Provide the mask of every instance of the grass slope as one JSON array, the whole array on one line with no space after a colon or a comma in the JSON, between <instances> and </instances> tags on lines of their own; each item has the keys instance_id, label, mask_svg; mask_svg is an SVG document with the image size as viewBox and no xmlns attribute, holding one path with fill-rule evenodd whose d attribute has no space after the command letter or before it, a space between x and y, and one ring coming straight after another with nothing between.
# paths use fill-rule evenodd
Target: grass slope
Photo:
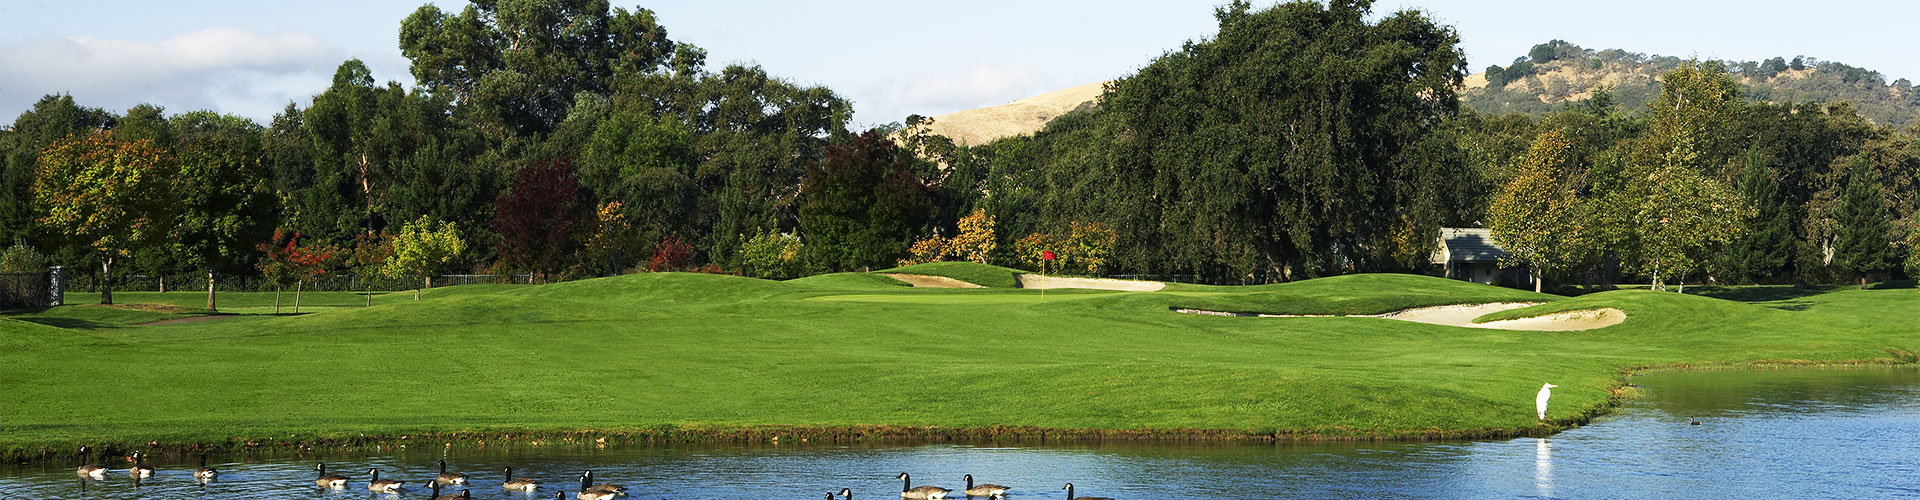
<instances>
[{"instance_id":1,"label":"grass slope","mask_svg":"<svg viewBox=\"0 0 1920 500\"><path fill-rule=\"evenodd\" d=\"M1200 304L1225 310L1321 313L1356 312L1475 301L1547 300L1555 297L1416 276L1362 275L1256 287L1188 287L1157 293L912 289L846 276L777 282L713 275L655 273L536 286L464 286L376 298L376 306L149 327L125 327L114 311L78 306L0 317L0 450L18 457L83 443L239 443L228 438L342 439L438 432L566 432L574 430L730 430L764 428L1026 428L1171 431L1202 429L1230 436L1267 433L1329 437L1461 436L1549 432L1533 417L1532 396L1542 382L1558 383L1550 415L1561 423L1582 421L1607 405L1623 368L1675 364L1792 361L1906 360L1920 349L1920 295L1908 290L1840 291L1796 298L1798 310L1666 293L1628 291L1556 300L1542 307L1617 307L1630 314L1623 325L1585 332L1526 332L1456 328L1367 318L1237 318L1172 313L1169 308ZM107 325L76 329L23 320L52 315Z\"/></svg>"},{"instance_id":2,"label":"grass slope","mask_svg":"<svg viewBox=\"0 0 1920 500\"><path fill-rule=\"evenodd\" d=\"M795 287L825 290L853 290L878 288L882 289L904 287L911 287L910 284L885 276L867 273L834 273L805 277L784 282Z\"/></svg>"},{"instance_id":3,"label":"grass slope","mask_svg":"<svg viewBox=\"0 0 1920 500\"><path fill-rule=\"evenodd\" d=\"M876 271L878 273L891 273L916 274L947 277L991 288L1012 288L1018 286L1016 275L1027 272L1014 269L970 262L932 262Z\"/></svg>"},{"instance_id":4,"label":"grass slope","mask_svg":"<svg viewBox=\"0 0 1920 500\"><path fill-rule=\"evenodd\" d=\"M1377 314L1418 307L1499 302L1548 302L1562 297L1506 288L1486 286L1463 281L1424 276L1391 274L1363 274L1324 278L1284 284L1227 287L1185 284L1170 285L1166 290L1179 297L1170 301L1175 307L1228 312L1275 314L1329 314L1352 315Z\"/></svg>"}]
</instances>

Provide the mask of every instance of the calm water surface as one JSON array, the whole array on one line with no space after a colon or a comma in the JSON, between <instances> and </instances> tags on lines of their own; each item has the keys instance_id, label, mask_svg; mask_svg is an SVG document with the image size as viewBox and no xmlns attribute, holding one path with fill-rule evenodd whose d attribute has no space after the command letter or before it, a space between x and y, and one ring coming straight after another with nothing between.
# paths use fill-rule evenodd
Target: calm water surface
<instances>
[{"instance_id":1,"label":"calm water surface","mask_svg":"<svg viewBox=\"0 0 1920 500\"><path fill-rule=\"evenodd\" d=\"M377 456L291 456L212 464L223 472L219 481L202 486L189 476L196 464L160 462L158 477L135 484L121 465L105 481L79 480L70 465L0 469L0 498L285 498L376 499L424 498L438 458L449 458L452 468L475 476L472 497L494 499L552 498L584 469L595 469L598 481L628 485L634 498L822 498L824 493L850 487L861 499L898 498L897 472L912 472L915 483L959 489L962 474L1015 488L1010 498L1064 498L1063 483L1074 482L1077 494L1130 498L1226 499L1272 497L1367 498L1422 497L1467 498L1857 498L1920 497L1920 370L1910 368L1728 371L1653 374L1633 379L1647 393L1602 421L1545 439L1336 445L1136 444L1019 446L899 445L815 446L691 446L572 449L560 447L416 452ZM367 468L380 467L383 476L417 483L402 495L373 495L363 487ZM314 488L312 467L315 460L361 481L337 492ZM540 494L507 493L500 488L500 468L514 466L516 476L545 480Z\"/></svg>"}]
</instances>

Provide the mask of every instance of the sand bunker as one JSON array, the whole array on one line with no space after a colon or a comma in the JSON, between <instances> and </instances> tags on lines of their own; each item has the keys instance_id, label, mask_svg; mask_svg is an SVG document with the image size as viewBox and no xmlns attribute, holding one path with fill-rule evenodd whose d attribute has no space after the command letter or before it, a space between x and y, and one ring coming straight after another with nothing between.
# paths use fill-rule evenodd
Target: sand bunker
<instances>
[{"instance_id":1,"label":"sand bunker","mask_svg":"<svg viewBox=\"0 0 1920 500\"><path fill-rule=\"evenodd\" d=\"M927 275L898 273L880 273L880 275L889 277L910 284L915 287L942 288L985 288L981 285L948 277Z\"/></svg>"},{"instance_id":2,"label":"sand bunker","mask_svg":"<svg viewBox=\"0 0 1920 500\"><path fill-rule=\"evenodd\" d=\"M1613 308L1603 308L1560 312L1525 318L1475 323L1471 320L1487 314L1532 306L1538 303L1490 303L1453 305L1409 309L1376 315L1352 315L1339 317L1360 317L1389 319L1447 326L1528 331L1578 331L1596 329L1619 324L1627 318L1624 312ZM1187 309L1175 309L1182 313L1242 317L1336 317L1332 315L1280 315L1224 312Z\"/></svg>"},{"instance_id":3,"label":"sand bunker","mask_svg":"<svg viewBox=\"0 0 1920 500\"><path fill-rule=\"evenodd\" d=\"M1537 305L1538 303L1517 302L1509 303L1465 304L1415 308L1368 316L1380 318L1431 324L1468 327L1478 327L1471 320L1487 314Z\"/></svg>"},{"instance_id":4,"label":"sand bunker","mask_svg":"<svg viewBox=\"0 0 1920 500\"><path fill-rule=\"evenodd\" d=\"M1531 317L1507 320L1493 321L1469 325L1475 328L1485 328L1533 331L1576 331L1596 329L1621 324L1626 318L1626 314L1622 311L1612 308L1593 309L1561 312Z\"/></svg>"},{"instance_id":5,"label":"sand bunker","mask_svg":"<svg viewBox=\"0 0 1920 500\"><path fill-rule=\"evenodd\" d=\"M1036 289L1057 289L1068 288L1146 292L1159 291L1166 286L1164 282L1131 280L1045 276L1034 274L1020 274L1016 276L1021 288Z\"/></svg>"}]
</instances>

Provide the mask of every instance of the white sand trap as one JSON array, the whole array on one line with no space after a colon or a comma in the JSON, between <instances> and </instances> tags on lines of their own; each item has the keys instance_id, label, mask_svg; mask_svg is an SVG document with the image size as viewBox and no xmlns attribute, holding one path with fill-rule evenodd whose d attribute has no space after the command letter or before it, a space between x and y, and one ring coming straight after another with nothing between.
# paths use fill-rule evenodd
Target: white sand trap
<instances>
[{"instance_id":1,"label":"white sand trap","mask_svg":"<svg viewBox=\"0 0 1920 500\"><path fill-rule=\"evenodd\" d=\"M985 288L981 285L948 277L916 274L892 273L879 273L880 275L889 277L910 284L915 287L942 288Z\"/></svg>"},{"instance_id":2,"label":"white sand trap","mask_svg":"<svg viewBox=\"0 0 1920 500\"><path fill-rule=\"evenodd\" d=\"M1509 303L1463 304L1408 309L1376 315L1365 315L1363 316L1431 324L1468 327L1479 327L1471 320L1487 314L1537 305L1538 303L1517 302Z\"/></svg>"},{"instance_id":3,"label":"white sand trap","mask_svg":"<svg viewBox=\"0 0 1920 500\"><path fill-rule=\"evenodd\" d=\"M1561 312L1532 317L1476 323L1471 320L1487 314L1531 306L1539 303L1489 303L1439 306L1409 309L1376 315L1351 315L1338 317L1357 317L1378 318L1457 327L1531 331L1578 331L1596 329L1619 324L1627 318L1624 312L1613 308L1603 308ZM1337 317L1332 315L1284 315L1233 313L1187 309L1175 309L1180 313L1245 317Z\"/></svg>"},{"instance_id":4,"label":"white sand trap","mask_svg":"<svg viewBox=\"0 0 1920 500\"><path fill-rule=\"evenodd\" d=\"M1593 309L1561 312L1532 317L1472 324L1471 327L1531 331L1577 331L1597 329L1620 324L1627 318L1623 311L1612 308Z\"/></svg>"},{"instance_id":5,"label":"white sand trap","mask_svg":"<svg viewBox=\"0 0 1920 500\"><path fill-rule=\"evenodd\" d=\"M1021 288L1036 289L1057 289L1068 288L1146 292L1159 291L1167 285L1162 282L1153 281L1065 277L1045 276L1034 274L1017 274L1016 278Z\"/></svg>"}]
</instances>

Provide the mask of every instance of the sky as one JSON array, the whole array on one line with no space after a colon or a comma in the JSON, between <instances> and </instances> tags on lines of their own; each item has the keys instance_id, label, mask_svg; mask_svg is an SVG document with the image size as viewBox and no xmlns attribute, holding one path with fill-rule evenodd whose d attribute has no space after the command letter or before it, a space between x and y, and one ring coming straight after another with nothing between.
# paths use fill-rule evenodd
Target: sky
<instances>
[{"instance_id":1,"label":"sky","mask_svg":"<svg viewBox=\"0 0 1920 500\"><path fill-rule=\"evenodd\" d=\"M1125 76L1185 42L1214 35L1213 0L1000 1L939 2L700 0L637 3L613 0L614 6L654 9L672 39L706 48L712 70L729 63L760 64L770 73L800 84L824 85L854 102L856 128L898 121L910 114L932 115L999 104L1048 91ZM70 93L81 105L119 111L144 102L165 107L170 114L205 109L249 117L264 124L291 102L305 108L346 58L363 59L378 80L414 83L396 42L400 20L427 2L419 0L205 0L0 0L0 124L9 124L44 94ZM1914 19L1920 19L1920 2L1832 0L1822 2L1623 0L1580 3L1441 0L1378 0L1375 15L1415 8L1458 31L1472 73L1523 56L1532 45L1558 38L1589 48L1711 59L1754 60L1802 55L1877 70L1890 79L1920 80L1920 57L1914 57ZM465 0L434 0L442 10L460 11Z\"/></svg>"}]
</instances>

